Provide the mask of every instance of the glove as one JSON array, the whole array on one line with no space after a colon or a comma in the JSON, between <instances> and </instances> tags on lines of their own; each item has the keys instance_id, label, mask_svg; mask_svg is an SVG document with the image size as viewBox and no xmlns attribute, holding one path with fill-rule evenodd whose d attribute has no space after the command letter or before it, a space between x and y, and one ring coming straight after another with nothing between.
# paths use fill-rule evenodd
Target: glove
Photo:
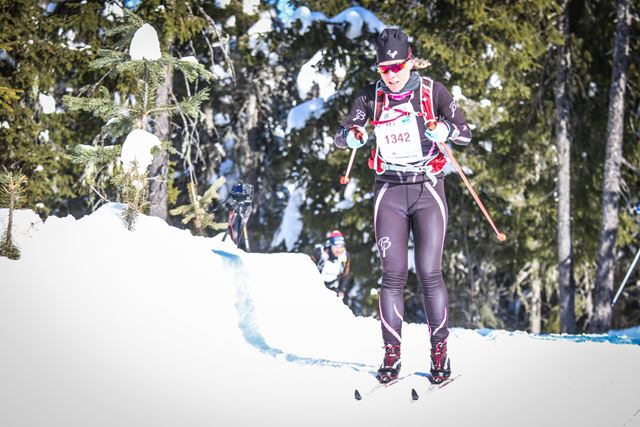
<instances>
[{"instance_id":1,"label":"glove","mask_svg":"<svg viewBox=\"0 0 640 427\"><path fill-rule=\"evenodd\" d=\"M428 128L425 132L425 136L431 140L436 143L444 143L451 136L452 130L452 126L448 122L444 121L437 121L434 126Z\"/></svg>"},{"instance_id":2,"label":"glove","mask_svg":"<svg viewBox=\"0 0 640 427\"><path fill-rule=\"evenodd\" d=\"M363 127L357 126L353 126L347 130L346 139L347 144L349 148L356 149L362 147L366 142L368 138L366 131Z\"/></svg>"}]
</instances>

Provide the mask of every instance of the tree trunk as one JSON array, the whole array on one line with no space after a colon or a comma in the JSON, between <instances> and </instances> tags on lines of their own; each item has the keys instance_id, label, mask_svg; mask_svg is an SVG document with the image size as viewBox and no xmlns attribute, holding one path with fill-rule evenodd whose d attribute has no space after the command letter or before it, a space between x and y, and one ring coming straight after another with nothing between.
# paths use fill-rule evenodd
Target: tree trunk
<instances>
[{"instance_id":1,"label":"tree trunk","mask_svg":"<svg viewBox=\"0 0 640 427\"><path fill-rule=\"evenodd\" d=\"M151 216L159 217L166 221L168 217L168 193L167 188L168 172L169 154L167 150L161 150L154 158L150 168L149 176L151 177L149 192L149 199L151 204L149 212ZM164 74L164 84L158 89L157 98L157 106L165 106L169 104L169 98L171 91L173 76L173 71L171 67L167 67ZM155 126L155 134L163 143L171 141L171 121L168 113L164 113L156 119Z\"/></svg>"},{"instance_id":2,"label":"tree trunk","mask_svg":"<svg viewBox=\"0 0 640 427\"><path fill-rule=\"evenodd\" d=\"M14 212L16 204L15 192L15 188L12 175L9 175L9 182L8 186L9 194L9 205L6 236L5 246L8 250L13 247L13 239L12 235L13 221Z\"/></svg>"},{"instance_id":3,"label":"tree trunk","mask_svg":"<svg viewBox=\"0 0 640 427\"><path fill-rule=\"evenodd\" d=\"M557 71L555 83L555 127L558 156L558 183L557 232L560 313L560 333L575 333L574 283L573 276L572 242L571 227L571 161L570 157L571 139L569 125L570 113L569 74L571 63L569 44L569 29L568 0L562 0L562 14L559 21L559 29L564 39L564 44L557 46Z\"/></svg>"},{"instance_id":4,"label":"tree trunk","mask_svg":"<svg viewBox=\"0 0 640 427\"><path fill-rule=\"evenodd\" d=\"M590 331L595 332L604 332L611 328L612 316L611 303L614 275L615 247L619 217L620 171L622 156L624 109L624 103L627 67L629 52L629 31L631 19L628 0L618 0L616 15L616 34L613 58L612 81L610 91L607 129L608 133L606 144L602 201L602 216L597 256L597 263L596 282L594 290L594 312L590 324Z\"/></svg>"},{"instance_id":5,"label":"tree trunk","mask_svg":"<svg viewBox=\"0 0 640 427\"><path fill-rule=\"evenodd\" d=\"M532 279L530 285L531 289L529 305L529 330L531 333L538 334L542 332L542 283L540 279L541 269L539 259L532 259L531 275Z\"/></svg>"}]
</instances>

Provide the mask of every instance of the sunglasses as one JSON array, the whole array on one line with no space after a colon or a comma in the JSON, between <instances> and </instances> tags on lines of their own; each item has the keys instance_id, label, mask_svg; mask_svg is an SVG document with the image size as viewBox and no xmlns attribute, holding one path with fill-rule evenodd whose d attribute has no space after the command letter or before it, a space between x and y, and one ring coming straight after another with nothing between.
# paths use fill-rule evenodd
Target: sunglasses
<instances>
[{"instance_id":1,"label":"sunglasses","mask_svg":"<svg viewBox=\"0 0 640 427\"><path fill-rule=\"evenodd\" d=\"M398 73L406 67L407 63L411 58L409 55L403 62L389 65L377 65L377 70L382 74L387 74L391 71L394 73Z\"/></svg>"}]
</instances>

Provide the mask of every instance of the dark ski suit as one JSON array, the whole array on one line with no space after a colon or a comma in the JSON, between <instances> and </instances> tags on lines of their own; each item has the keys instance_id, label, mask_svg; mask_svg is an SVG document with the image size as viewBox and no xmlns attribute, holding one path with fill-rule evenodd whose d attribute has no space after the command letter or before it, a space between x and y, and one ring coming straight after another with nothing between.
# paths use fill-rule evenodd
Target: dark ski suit
<instances>
[{"instance_id":1,"label":"dark ski suit","mask_svg":"<svg viewBox=\"0 0 640 427\"><path fill-rule=\"evenodd\" d=\"M444 188L444 160L437 146L423 134L427 126L423 117L407 115L398 121L395 135L393 129L379 134L378 129L387 125L375 126L377 144L390 143L386 153L402 158L402 149L392 151L409 140L414 144L413 155L407 155L403 158L412 161L395 162L403 165L420 163L417 158L432 165L430 179L425 173L394 170L377 171L374 204L374 226L379 257L382 265L382 282L379 302L383 340L385 344L401 344L401 329L404 313L403 289L408 276L408 247L409 231L413 232L415 244L415 261L417 277L422 290L424 306L431 343L435 344L444 341L448 336L448 294L443 279L441 267L448 212ZM443 85L428 78L421 78L417 72L413 72L409 81L400 94L404 92L406 96L386 96L382 114L396 108L416 112L430 107L435 118L447 120L451 125L450 140L461 145L467 145L471 139L471 132L448 90ZM341 123L334 139L334 144L340 148L347 148L346 137L348 129L355 125L364 127L368 120L377 121L380 116L380 89L390 92L381 80L362 89L349 113ZM430 97L425 101L421 85L428 85ZM393 124L393 112L385 116ZM370 167L377 168L376 163L370 161ZM383 162L388 160L381 151Z\"/></svg>"}]
</instances>

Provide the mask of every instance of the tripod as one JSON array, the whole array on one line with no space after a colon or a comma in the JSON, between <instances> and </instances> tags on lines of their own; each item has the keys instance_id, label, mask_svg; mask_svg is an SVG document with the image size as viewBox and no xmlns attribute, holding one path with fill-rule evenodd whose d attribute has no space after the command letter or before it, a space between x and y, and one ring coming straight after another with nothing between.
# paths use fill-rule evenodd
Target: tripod
<instances>
[{"instance_id":1,"label":"tripod","mask_svg":"<svg viewBox=\"0 0 640 427\"><path fill-rule=\"evenodd\" d=\"M242 242L247 252L249 252L250 248L247 230L247 224L252 208L250 201L249 203L244 203L240 205L234 205L229 213L228 226L224 236L222 240L225 241L228 235L238 248Z\"/></svg>"},{"instance_id":2,"label":"tripod","mask_svg":"<svg viewBox=\"0 0 640 427\"><path fill-rule=\"evenodd\" d=\"M228 227L222 240L225 241L228 235L229 235L238 248L243 241L245 249L248 253L250 250L247 228L247 223L252 210L253 185L248 184L244 184L240 182L233 186L231 191L232 207L229 213Z\"/></svg>"}]
</instances>

